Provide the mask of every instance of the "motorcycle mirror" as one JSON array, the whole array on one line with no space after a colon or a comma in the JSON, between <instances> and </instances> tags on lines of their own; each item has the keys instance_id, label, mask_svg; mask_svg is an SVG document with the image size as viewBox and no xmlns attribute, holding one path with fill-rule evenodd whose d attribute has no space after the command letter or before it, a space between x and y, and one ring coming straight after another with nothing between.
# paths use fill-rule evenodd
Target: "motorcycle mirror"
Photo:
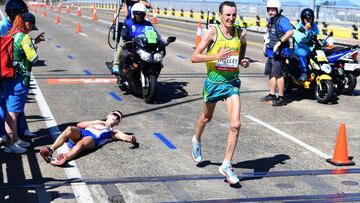
<instances>
[{"instance_id":1,"label":"motorcycle mirror","mask_svg":"<svg viewBox=\"0 0 360 203\"><path fill-rule=\"evenodd\" d=\"M176 39L177 38L172 36L167 38L167 42L170 43L175 42Z\"/></svg>"}]
</instances>

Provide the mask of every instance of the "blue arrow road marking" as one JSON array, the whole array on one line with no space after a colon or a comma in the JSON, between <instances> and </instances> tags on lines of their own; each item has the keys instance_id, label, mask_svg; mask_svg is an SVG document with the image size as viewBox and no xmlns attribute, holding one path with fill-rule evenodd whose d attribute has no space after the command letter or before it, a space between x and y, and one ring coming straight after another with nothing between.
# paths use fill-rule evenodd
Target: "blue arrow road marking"
<instances>
[{"instance_id":1,"label":"blue arrow road marking","mask_svg":"<svg viewBox=\"0 0 360 203\"><path fill-rule=\"evenodd\" d=\"M175 145L174 145L164 136L160 133L154 133L154 135L160 139L163 143L167 145L168 148L172 149L176 149Z\"/></svg>"},{"instance_id":2,"label":"blue arrow road marking","mask_svg":"<svg viewBox=\"0 0 360 203\"><path fill-rule=\"evenodd\" d=\"M116 93L112 92L109 92L109 93L115 100L120 101L122 100L121 97L119 97Z\"/></svg>"},{"instance_id":3,"label":"blue arrow road marking","mask_svg":"<svg viewBox=\"0 0 360 203\"><path fill-rule=\"evenodd\" d=\"M92 75L92 72L90 70L86 70L86 68L84 71L86 75Z\"/></svg>"}]
</instances>

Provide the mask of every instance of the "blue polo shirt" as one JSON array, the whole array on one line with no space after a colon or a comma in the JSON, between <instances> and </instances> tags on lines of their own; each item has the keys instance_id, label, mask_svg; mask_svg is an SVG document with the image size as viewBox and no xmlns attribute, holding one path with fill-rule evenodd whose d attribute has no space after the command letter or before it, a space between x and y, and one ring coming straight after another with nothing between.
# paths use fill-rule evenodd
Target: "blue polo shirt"
<instances>
[{"instance_id":1,"label":"blue polo shirt","mask_svg":"<svg viewBox=\"0 0 360 203\"><path fill-rule=\"evenodd\" d=\"M286 33L288 31L293 29L293 28L290 21L287 17L283 16L279 21L278 24L278 28L280 32ZM290 49L288 48L282 48L280 51L281 54L287 57L290 55ZM266 53L269 58L273 58L273 50L270 48L266 47ZM271 18L269 23L271 24L275 23L274 20L276 19Z\"/></svg>"}]
</instances>

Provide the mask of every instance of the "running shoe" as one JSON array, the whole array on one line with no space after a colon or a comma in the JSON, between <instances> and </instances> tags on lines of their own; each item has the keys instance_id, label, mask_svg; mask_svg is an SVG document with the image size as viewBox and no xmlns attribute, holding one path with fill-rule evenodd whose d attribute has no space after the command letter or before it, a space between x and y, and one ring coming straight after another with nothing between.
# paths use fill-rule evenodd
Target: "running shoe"
<instances>
[{"instance_id":1,"label":"running shoe","mask_svg":"<svg viewBox=\"0 0 360 203\"><path fill-rule=\"evenodd\" d=\"M30 146L31 145L30 142L27 142L20 139L17 139L19 140L15 143L19 146L25 148Z\"/></svg>"},{"instance_id":2,"label":"running shoe","mask_svg":"<svg viewBox=\"0 0 360 203\"><path fill-rule=\"evenodd\" d=\"M200 163L202 160L201 148L201 144L193 140L192 141L192 157L195 162Z\"/></svg>"},{"instance_id":3,"label":"running shoe","mask_svg":"<svg viewBox=\"0 0 360 203\"><path fill-rule=\"evenodd\" d=\"M27 149L20 146L19 147L16 143L8 146L6 146L4 148L4 152L7 153L15 153L19 154L24 153L28 150Z\"/></svg>"},{"instance_id":4,"label":"running shoe","mask_svg":"<svg viewBox=\"0 0 360 203\"><path fill-rule=\"evenodd\" d=\"M231 184L236 184L240 181L239 180L237 176L233 170L233 166L232 168L231 164L222 164L219 168L219 172L226 177L228 182Z\"/></svg>"},{"instance_id":5,"label":"running shoe","mask_svg":"<svg viewBox=\"0 0 360 203\"><path fill-rule=\"evenodd\" d=\"M40 154L44 159L47 163L51 163L50 162L52 158L53 150L49 147L42 147L40 150Z\"/></svg>"}]
</instances>

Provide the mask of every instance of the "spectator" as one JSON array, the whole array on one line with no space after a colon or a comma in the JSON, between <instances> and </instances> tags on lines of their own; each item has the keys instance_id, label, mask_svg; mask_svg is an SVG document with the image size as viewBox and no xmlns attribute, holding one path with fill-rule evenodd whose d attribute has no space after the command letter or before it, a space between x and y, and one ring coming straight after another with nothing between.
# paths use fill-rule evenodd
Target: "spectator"
<instances>
[{"instance_id":1,"label":"spectator","mask_svg":"<svg viewBox=\"0 0 360 203\"><path fill-rule=\"evenodd\" d=\"M17 118L18 114L24 111L24 107L29 90L30 76L31 71L32 67L32 63L36 61L38 57L36 50L29 35L28 34L30 30L26 27L22 14L18 14L13 22L13 26L8 34L14 38L14 49L13 47L14 55L13 63L16 67L18 71L16 77L13 79L1 81L1 85L4 92L4 96L6 103L6 108L7 110L5 128L10 138L7 143L4 150L7 153L22 153L26 152L25 146L26 147L30 146L30 143L23 141L18 138L17 129Z\"/></svg>"}]
</instances>

